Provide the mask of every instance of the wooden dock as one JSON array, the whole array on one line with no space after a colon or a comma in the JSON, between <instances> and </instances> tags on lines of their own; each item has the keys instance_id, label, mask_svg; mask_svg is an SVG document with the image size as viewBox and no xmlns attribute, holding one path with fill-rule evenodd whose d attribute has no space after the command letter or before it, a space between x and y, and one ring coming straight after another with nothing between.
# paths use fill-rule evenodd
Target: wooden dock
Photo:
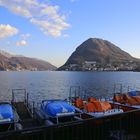
<instances>
[{"instance_id":1,"label":"wooden dock","mask_svg":"<svg viewBox=\"0 0 140 140\"><path fill-rule=\"evenodd\" d=\"M18 115L19 115L20 121L21 124L24 129L29 128L35 127L40 125L40 123L33 117L32 117L31 113L28 108L26 104L23 102L17 102L13 103L13 105L14 106L16 110Z\"/></svg>"},{"instance_id":2,"label":"wooden dock","mask_svg":"<svg viewBox=\"0 0 140 140\"><path fill-rule=\"evenodd\" d=\"M21 120L30 119L32 118L30 113L27 107L24 102L17 102L13 103L13 104L17 112L20 117Z\"/></svg>"}]
</instances>

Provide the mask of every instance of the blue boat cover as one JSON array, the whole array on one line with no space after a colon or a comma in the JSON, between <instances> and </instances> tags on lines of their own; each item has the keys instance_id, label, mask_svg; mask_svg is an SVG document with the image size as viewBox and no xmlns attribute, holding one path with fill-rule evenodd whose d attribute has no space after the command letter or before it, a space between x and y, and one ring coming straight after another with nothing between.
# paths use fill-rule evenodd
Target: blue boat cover
<instances>
[{"instance_id":1,"label":"blue boat cover","mask_svg":"<svg viewBox=\"0 0 140 140\"><path fill-rule=\"evenodd\" d=\"M67 102L63 101L48 101L50 102L47 101L45 102L43 102L41 106L41 110L42 109L44 113L48 114L49 116L56 117L58 113L70 113L75 112L75 110L74 106L68 104Z\"/></svg>"},{"instance_id":2,"label":"blue boat cover","mask_svg":"<svg viewBox=\"0 0 140 140\"><path fill-rule=\"evenodd\" d=\"M14 119L14 115L12 107L10 104L7 104L3 103L5 104L0 104L0 119L8 119L13 120Z\"/></svg>"},{"instance_id":3,"label":"blue boat cover","mask_svg":"<svg viewBox=\"0 0 140 140\"><path fill-rule=\"evenodd\" d=\"M133 90L135 91L132 91L128 92L129 96L137 96L137 91Z\"/></svg>"}]
</instances>

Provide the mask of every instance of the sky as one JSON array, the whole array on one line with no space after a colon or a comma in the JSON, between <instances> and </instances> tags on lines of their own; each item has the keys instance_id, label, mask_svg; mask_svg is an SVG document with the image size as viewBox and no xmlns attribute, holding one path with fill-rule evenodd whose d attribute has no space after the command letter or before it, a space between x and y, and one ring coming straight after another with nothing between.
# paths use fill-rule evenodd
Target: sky
<instances>
[{"instance_id":1,"label":"sky","mask_svg":"<svg viewBox=\"0 0 140 140\"><path fill-rule=\"evenodd\" d=\"M80 44L89 38L101 38L109 41L113 43L129 53L135 57L140 58L140 0L23 0L0 0L0 49L9 52L13 54L18 54L23 55L29 57L37 58L45 60L58 67L64 64L71 54Z\"/></svg>"}]
</instances>

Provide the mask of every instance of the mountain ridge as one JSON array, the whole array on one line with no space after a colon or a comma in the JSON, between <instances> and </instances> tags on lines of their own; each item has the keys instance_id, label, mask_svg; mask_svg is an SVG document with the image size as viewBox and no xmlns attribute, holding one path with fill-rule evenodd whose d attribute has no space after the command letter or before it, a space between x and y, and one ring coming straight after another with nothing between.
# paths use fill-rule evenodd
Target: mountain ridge
<instances>
[{"instance_id":1,"label":"mountain ridge","mask_svg":"<svg viewBox=\"0 0 140 140\"><path fill-rule=\"evenodd\" d=\"M69 71L69 67L70 67L73 65L81 67L86 61L95 61L98 66L98 67L102 67L104 70L104 67L110 67L107 65L111 65L113 69L113 67L120 67L120 68L117 69L121 69L120 64L121 65L125 63L128 65L131 64L131 67L133 62L135 63L135 66L132 67L136 67L137 63L140 63L140 59L132 57L130 54L122 50L122 49L110 42L109 41L98 38L89 38L77 47L75 51L73 52L64 65L59 68L59 70L64 70L68 69ZM81 70L83 68L80 68L80 69Z\"/></svg>"},{"instance_id":2,"label":"mountain ridge","mask_svg":"<svg viewBox=\"0 0 140 140\"><path fill-rule=\"evenodd\" d=\"M0 70L3 71L18 71L27 70L36 71L51 70L55 70L56 68L55 66L48 62L40 59L27 57L26 56L18 55L14 55L9 53L2 50L0 50Z\"/></svg>"}]
</instances>

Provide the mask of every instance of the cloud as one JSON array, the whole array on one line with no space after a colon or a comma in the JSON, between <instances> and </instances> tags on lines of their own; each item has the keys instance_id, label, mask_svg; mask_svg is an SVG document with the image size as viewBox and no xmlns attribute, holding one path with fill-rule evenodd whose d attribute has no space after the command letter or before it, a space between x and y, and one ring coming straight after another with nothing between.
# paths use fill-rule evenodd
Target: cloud
<instances>
[{"instance_id":1,"label":"cloud","mask_svg":"<svg viewBox=\"0 0 140 140\"><path fill-rule=\"evenodd\" d=\"M26 46L27 45L27 41L25 40L21 40L17 42L16 45L19 46Z\"/></svg>"},{"instance_id":2,"label":"cloud","mask_svg":"<svg viewBox=\"0 0 140 140\"><path fill-rule=\"evenodd\" d=\"M7 25L3 24L0 24L0 38L4 38L12 36L18 33L18 29L8 24Z\"/></svg>"},{"instance_id":3,"label":"cloud","mask_svg":"<svg viewBox=\"0 0 140 140\"><path fill-rule=\"evenodd\" d=\"M16 42L16 46L27 46L28 45L27 40L31 35L28 33L24 34L21 34L20 36L21 40Z\"/></svg>"},{"instance_id":4,"label":"cloud","mask_svg":"<svg viewBox=\"0 0 140 140\"><path fill-rule=\"evenodd\" d=\"M5 0L0 0L0 6L2 6L6 8L12 12L13 13L26 18L33 24L39 27L39 28L44 34L53 36L54 37L58 37L62 35L62 31L70 27L70 25L66 22L66 18L65 15L61 14L60 11L60 7L56 5L51 5L46 2L40 2L40 0L11 0L13 1Z\"/></svg>"},{"instance_id":5,"label":"cloud","mask_svg":"<svg viewBox=\"0 0 140 140\"><path fill-rule=\"evenodd\" d=\"M32 17L31 13L27 10L29 9L24 8L26 9L22 9L22 6L15 6L14 8L14 6L10 8L11 11L16 14L26 17Z\"/></svg>"},{"instance_id":6,"label":"cloud","mask_svg":"<svg viewBox=\"0 0 140 140\"><path fill-rule=\"evenodd\" d=\"M59 24L53 24L45 20L38 20L33 18L33 19L30 20L30 22L34 24L39 26L42 32L47 35L52 35L53 37L57 37L62 35L61 32L62 30L68 27L68 24L63 22L64 21L61 21L61 19L57 19L60 20L59 22Z\"/></svg>"},{"instance_id":7,"label":"cloud","mask_svg":"<svg viewBox=\"0 0 140 140\"><path fill-rule=\"evenodd\" d=\"M23 39L26 39L30 37L32 35L28 33L25 34L21 34L21 38Z\"/></svg>"}]
</instances>

